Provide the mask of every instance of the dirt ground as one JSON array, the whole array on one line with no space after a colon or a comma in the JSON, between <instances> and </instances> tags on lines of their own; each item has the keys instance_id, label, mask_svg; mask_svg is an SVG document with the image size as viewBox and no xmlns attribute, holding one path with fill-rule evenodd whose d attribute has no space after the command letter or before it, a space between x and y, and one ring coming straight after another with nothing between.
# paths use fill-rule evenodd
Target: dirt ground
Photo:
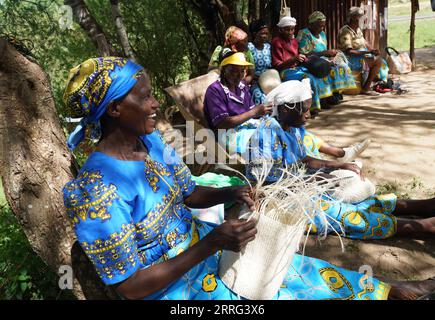
<instances>
[{"instance_id":1,"label":"dirt ground","mask_svg":"<svg viewBox=\"0 0 435 320\"><path fill-rule=\"evenodd\" d=\"M418 66L417 71L392 79L401 81L401 87L409 91L402 95L384 94L378 97L345 96L344 102L330 110L325 110L309 124L308 129L330 143L339 146L346 146L370 136L373 142L360 158L363 162L366 176L378 185L378 190L384 192L394 192L404 197L415 198L435 197L435 47L417 50ZM395 279L422 279L435 276L435 239L425 240L415 240L394 238L380 241L365 241L345 240L346 251L342 254L338 238L332 237L318 244L312 237L307 248L307 255L324 259L339 266L357 270L363 265L371 266L375 275Z\"/></svg>"}]
</instances>

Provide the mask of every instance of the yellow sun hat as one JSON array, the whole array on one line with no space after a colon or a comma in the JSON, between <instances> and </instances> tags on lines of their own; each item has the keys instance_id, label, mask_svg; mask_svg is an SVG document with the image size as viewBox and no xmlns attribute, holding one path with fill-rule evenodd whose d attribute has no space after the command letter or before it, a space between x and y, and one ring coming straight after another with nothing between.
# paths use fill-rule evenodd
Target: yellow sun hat
<instances>
[{"instance_id":1,"label":"yellow sun hat","mask_svg":"<svg viewBox=\"0 0 435 320\"><path fill-rule=\"evenodd\" d=\"M237 52L232 55L226 58L221 62L220 67L227 66L225 65L230 65L249 66L253 66L253 64L248 62L246 59L245 54L241 52Z\"/></svg>"}]
</instances>

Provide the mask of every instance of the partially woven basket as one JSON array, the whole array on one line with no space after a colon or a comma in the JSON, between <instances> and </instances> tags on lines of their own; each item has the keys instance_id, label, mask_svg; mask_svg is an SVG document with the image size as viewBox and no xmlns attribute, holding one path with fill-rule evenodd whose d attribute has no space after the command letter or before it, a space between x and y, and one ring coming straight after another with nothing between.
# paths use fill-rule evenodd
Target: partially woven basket
<instances>
[{"instance_id":1,"label":"partially woven basket","mask_svg":"<svg viewBox=\"0 0 435 320\"><path fill-rule=\"evenodd\" d=\"M330 174L340 179L338 182L339 186L335 188L333 192L331 192L331 196L336 199L348 203L358 203L362 201L375 194L376 190L376 186L368 179L366 177L363 181L355 172L348 170L343 170L339 169L331 172Z\"/></svg>"},{"instance_id":2,"label":"partially woven basket","mask_svg":"<svg viewBox=\"0 0 435 320\"><path fill-rule=\"evenodd\" d=\"M220 261L219 271L219 275L225 285L244 298L256 300L270 300L275 296L279 289L289 268L295 253L294 247L298 248L300 240L304 233L304 229L293 225L283 221L275 220L265 215L256 215L255 218L258 219L256 239L248 243L241 253L229 251L223 251Z\"/></svg>"},{"instance_id":3,"label":"partially woven basket","mask_svg":"<svg viewBox=\"0 0 435 320\"><path fill-rule=\"evenodd\" d=\"M255 239L247 244L240 253L229 251L223 251L220 261L219 270L219 276L228 288L237 294L245 298L259 300L270 300L276 295L284 280L294 256L298 250L304 236L308 222L312 222L315 216L319 217L326 229L329 224L325 213L320 207L321 200L328 190L333 186L337 179L328 179L316 174L312 175L313 179L307 179L305 168L292 167L282 169L282 177L273 184L264 184L271 168L265 159L260 157L261 166L253 165L251 173L256 179L258 183L254 191L255 210L251 217L257 221L257 233Z\"/></svg>"}]
</instances>

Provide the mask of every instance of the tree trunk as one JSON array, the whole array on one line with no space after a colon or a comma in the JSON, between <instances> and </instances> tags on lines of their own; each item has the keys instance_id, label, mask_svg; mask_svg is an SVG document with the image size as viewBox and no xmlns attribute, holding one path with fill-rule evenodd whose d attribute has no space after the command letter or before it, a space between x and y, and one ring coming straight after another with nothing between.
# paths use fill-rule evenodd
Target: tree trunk
<instances>
[{"instance_id":1,"label":"tree trunk","mask_svg":"<svg viewBox=\"0 0 435 320\"><path fill-rule=\"evenodd\" d=\"M241 12L237 9L238 0L215 0L221 13L221 17L222 17L225 23L225 30L229 27L234 25L248 32L248 27L243 18ZM223 18L225 14L225 19Z\"/></svg>"},{"instance_id":2,"label":"tree trunk","mask_svg":"<svg viewBox=\"0 0 435 320\"><path fill-rule=\"evenodd\" d=\"M39 65L22 55L4 39L0 40L0 173L7 201L22 227L34 251L58 274L60 266L72 266L73 270L83 269L83 273L75 273L73 292L80 299L85 297L92 298L94 292L98 292L100 298L104 293L101 282L79 278L86 270L91 274L96 272L84 263L76 265L87 259L82 251L75 250L73 260L71 256L74 240L73 230L68 220L63 203L62 188L77 172L74 160L66 145L66 139L58 118L48 78Z\"/></svg>"},{"instance_id":3,"label":"tree trunk","mask_svg":"<svg viewBox=\"0 0 435 320\"><path fill-rule=\"evenodd\" d=\"M412 63L412 69L414 70L416 66L415 42L415 19L416 13L419 9L419 1L417 0L411 0L411 14L410 35L410 56Z\"/></svg>"},{"instance_id":4,"label":"tree trunk","mask_svg":"<svg viewBox=\"0 0 435 320\"><path fill-rule=\"evenodd\" d=\"M112 9L112 15L114 19L117 32L120 41L125 55L128 58L136 62L137 60L134 53L132 48L128 39L127 32L125 26L123 22L122 14L119 5L119 1L117 0L110 0Z\"/></svg>"},{"instance_id":5,"label":"tree trunk","mask_svg":"<svg viewBox=\"0 0 435 320\"><path fill-rule=\"evenodd\" d=\"M98 50L101 56L106 56L117 55L117 53L111 45L101 27L89 11L84 1L82 0L65 0L64 4L71 7L74 15L80 25L87 34Z\"/></svg>"}]
</instances>

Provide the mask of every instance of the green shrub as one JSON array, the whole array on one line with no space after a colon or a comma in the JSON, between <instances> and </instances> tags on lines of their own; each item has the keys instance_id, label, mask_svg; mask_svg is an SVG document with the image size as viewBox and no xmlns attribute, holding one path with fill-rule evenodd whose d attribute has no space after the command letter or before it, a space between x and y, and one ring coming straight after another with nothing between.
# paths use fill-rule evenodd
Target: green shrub
<instances>
[{"instance_id":1,"label":"green shrub","mask_svg":"<svg viewBox=\"0 0 435 320\"><path fill-rule=\"evenodd\" d=\"M32 249L23 231L11 210L5 205L0 208L0 300L9 299L29 300L50 299L73 299L74 297L70 290L61 290L58 285L58 276L53 272L49 268L42 260Z\"/></svg>"}]
</instances>

